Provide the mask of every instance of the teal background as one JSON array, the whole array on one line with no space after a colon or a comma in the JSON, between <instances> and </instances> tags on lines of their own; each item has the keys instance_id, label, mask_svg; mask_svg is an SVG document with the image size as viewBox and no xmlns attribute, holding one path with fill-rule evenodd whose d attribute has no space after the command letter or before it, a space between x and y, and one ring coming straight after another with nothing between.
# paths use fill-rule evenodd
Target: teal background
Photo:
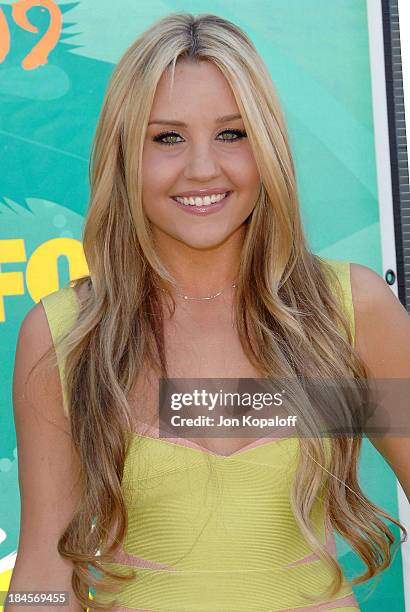
<instances>
[{"instance_id":1,"label":"teal background","mask_svg":"<svg viewBox=\"0 0 410 612\"><path fill-rule=\"evenodd\" d=\"M175 11L211 12L232 20L250 36L269 68L286 116L296 167L302 214L311 249L320 256L363 263L382 275L381 252L366 6L365 0L257 0L251 3L240 0L183 0L139 2L124 0L117 3L107 0L71 2L57 2L63 16L63 28L57 46L50 52L47 63L32 70L22 69L21 62L48 27L50 14L39 5L28 11L28 20L39 28L39 33L26 32L12 20L12 2L0 2L10 33L12 47L0 67L0 301L4 304L5 320L0 322L1 402L0 461L0 589L7 589L19 532L19 501L16 447L11 394L15 345L21 320L36 300L27 286L26 265L35 249L53 237L81 241L83 219L89 197L88 166L91 143L105 89L116 62L138 34L158 18ZM396 480L394 474L372 445L365 439L360 465L360 482L367 496L378 505L398 519ZM354 588L362 612L404 611L402 561L400 549L390 569L386 571L368 600L364 600L374 581ZM338 557L348 577L355 577L365 568L344 541L337 536ZM55 290L70 278L70 262L63 252L56 260ZM3 297L7 272L19 272L22 280L22 293ZM24 245L25 259L13 262L7 241L15 239ZM42 278L35 280L41 291Z\"/></svg>"}]
</instances>

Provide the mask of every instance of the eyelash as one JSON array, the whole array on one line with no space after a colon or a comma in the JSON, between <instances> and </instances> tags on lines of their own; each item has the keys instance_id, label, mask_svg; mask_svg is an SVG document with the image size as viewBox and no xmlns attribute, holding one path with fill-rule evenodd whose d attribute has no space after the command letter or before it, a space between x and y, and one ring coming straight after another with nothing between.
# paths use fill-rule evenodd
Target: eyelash
<instances>
[{"instance_id":1,"label":"eyelash","mask_svg":"<svg viewBox=\"0 0 410 612\"><path fill-rule=\"evenodd\" d=\"M171 146L180 143L176 142L166 142L161 139L170 136L181 136L176 132L170 131L168 132L163 132L153 137L153 141L164 145ZM230 143L239 141L243 138L247 137L245 130L235 129L228 129L230 130L225 130L218 135L221 135L226 133L230 133L237 134L238 138L223 140L223 142L228 142Z\"/></svg>"}]
</instances>

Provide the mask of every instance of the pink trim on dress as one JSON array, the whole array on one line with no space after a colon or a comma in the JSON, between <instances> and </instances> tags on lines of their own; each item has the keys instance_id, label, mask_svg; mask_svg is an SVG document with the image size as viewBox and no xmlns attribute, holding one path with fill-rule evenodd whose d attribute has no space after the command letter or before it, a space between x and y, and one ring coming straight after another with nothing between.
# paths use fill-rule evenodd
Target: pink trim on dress
<instances>
[{"instance_id":1,"label":"pink trim on dress","mask_svg":"<svg viewBox=\"0 0 410 612\"><path fill-rule=\"evenodd\" d=\"M272 438L267 437L258 439L253 441L230 454L223 455L223 454L216 453L195 442L185 438L173 437L161 437L159 434L159 428L147 427L143 433L139 431L127 432L143 438L154 439L177 446L193 448L193 449L202 451L204 453L218 457L225 458L236 456L249 449L274 443L283 440L291 439L285 435ZM293 434L294 430L288 430Z\"/></svg>"}]
</instances>

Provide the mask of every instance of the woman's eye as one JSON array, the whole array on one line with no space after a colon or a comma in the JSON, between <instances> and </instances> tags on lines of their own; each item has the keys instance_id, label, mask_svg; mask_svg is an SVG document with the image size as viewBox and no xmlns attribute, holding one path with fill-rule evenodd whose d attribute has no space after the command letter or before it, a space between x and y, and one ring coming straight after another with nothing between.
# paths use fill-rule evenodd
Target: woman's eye
<instances>
[{"instance_id":1,"label":"woman's eye","mask_svg":"<svg viewBox=\"0 0 410 612\"><path fill-rule=\"evenodd\" d=\"M161 144L168 145L172 145L177 144L181 141L174 140L177 138L181 138L178 133L174 132L163 132L153 137L153 141ZM247 136L245 130L233 129L231 130L225 130L217 136L222 136L228 134L232 135L235 137L223 138L222 141L227 142L235 142Z\"/></svg>"},{"instance_id":2,"label":"woman's eye","mask_svg":"<svg viewBox=\"0 0 410 612\"><path fill-rule=\"evenodd\" d=\"M228 142L234 142L240 140L245 137L246 137L246 132L243 130L236 129L232 130L226 130L220 133L219 136L225 135L226 134L230 134L236 136L233 138L224 138L223 141Z\"/></svg>"},{"instance_id":3,"label":"woman's eye","mask_svg":"<svg viewBox=\"0 0 410 612\"><path fill-rule=\"evenodd\" d=\"M166 141L163 139L168 138L173 138L180 137L178 133L172 132L163 132L153 137L153 141L155 142L159 142L160 144L171 145L175 144L175 140L171 141Z\"/></svg>"}]
</instances>

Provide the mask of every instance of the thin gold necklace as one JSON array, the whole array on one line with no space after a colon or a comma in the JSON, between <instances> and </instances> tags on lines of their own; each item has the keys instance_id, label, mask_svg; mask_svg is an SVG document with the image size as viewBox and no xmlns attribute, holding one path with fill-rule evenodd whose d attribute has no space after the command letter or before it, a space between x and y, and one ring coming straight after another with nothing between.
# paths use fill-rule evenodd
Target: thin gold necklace
<instances>
[{"instance_id":1,"label":"thin gold necklace","mask_svg":"<svg viewBox=\"0 0 410 612\"><path fill-rule=\"evenodd\" d=\"M176 292L176 295L186 300L196 300L200 301L205 300L210 300L216 298L229 288L235 288L237 287L237 283L233 283L217 293L213 295L201 297L190 297L186 295ZM165 292L166 292L166 290L162 288L157 286L160 289Z\"/></svg>"}]
</instances>

